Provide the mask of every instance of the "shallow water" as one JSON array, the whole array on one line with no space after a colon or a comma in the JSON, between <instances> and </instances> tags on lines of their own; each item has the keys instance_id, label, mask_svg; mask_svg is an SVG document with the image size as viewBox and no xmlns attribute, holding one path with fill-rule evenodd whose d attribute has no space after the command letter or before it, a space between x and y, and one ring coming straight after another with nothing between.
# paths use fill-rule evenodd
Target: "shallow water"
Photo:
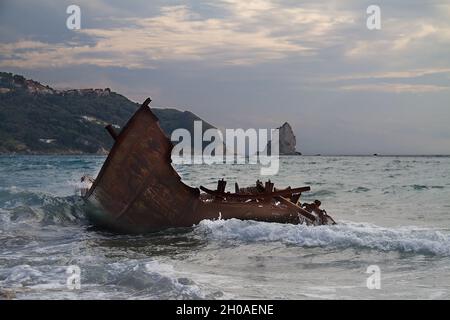
<instances>
[{"instance_id":1,"label":"shallow water","mask_svg":"<svg viewBox=\"0 0 450 320\"><path fill-rule=\"evenodd\" d=\"M26 299L59 298L80 299L192 299L213 298L286 299L333 298L356 299L367 298L450 299L450 157L282 157L279 175L270 178L278 187L311 185L312 191L304 195L303 200L321 199L324 208L340 223L335 226L309 227L234 220L203 221L192 228L172 230L141 236L114 235L93 228L84 216L83 203L78 195L80 186L79 179L84 174L97 175L105 157L83 156L2 156L0 162L0 297ZM248 165L231 165L197 166L176 166L185 183L214 187L218 178L225 177L232 188L237 179L242 186L253 184L259 177L259 167ZM381 290L369 290L366 285L367 267L375 264L381 269ZM67 266L78 265L81 272L81 289L72 291L67 286Z\"/></svg>"}]
</instances>

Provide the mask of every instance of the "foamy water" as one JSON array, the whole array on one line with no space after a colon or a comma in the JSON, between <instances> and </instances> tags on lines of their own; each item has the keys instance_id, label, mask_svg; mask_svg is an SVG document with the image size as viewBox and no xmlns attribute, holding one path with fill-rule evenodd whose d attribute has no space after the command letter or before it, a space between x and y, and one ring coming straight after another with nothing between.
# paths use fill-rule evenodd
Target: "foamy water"
<instances>
[{"instance_id":1,"label":"foamy water","mask_svg":"<svg viewBox=\"0 0 450 320\"><path fill-rule=\"evenodd\" d=\"M93 228L84 216L83 202L78 195L79 178L85 174L97 175L104 157L0 157L0 283L0 298L66 299L221 299L225 298L302 299L316 298L333 299L369 298L450 299L450 157L282 157L279 176L270 177L279 187L311 185L312 191L303 198L309 201L319 198L329 213L338 221L338 225L311 227L236 220L205 220L192 228L173 230L139 236L115 235ZM242 187L259 179L259 167L246 165L224 166L178 166L177 170L189 185L214 187L217 179L223 177L229 180L229 187L233 187L236 179ZM381 269L381 290L370 290L366 287L367 267L375 264ZM81 271L81 289L72 291L67 286L67 266L78 265Z\"/></svg>"},{"instance_id":2,"label":"foamy water","mask_svg":"<svg viewBox=\"0 0 450 320\"><path fill-rule=\"evenodd\" d=\"M383 251L394 251L443 256L450 256L450 234L446 232L414 227L386 228L366 223L354 223L340 221L339 225L331 226L320 226L313 228L302 225L291 225L264 223L232 219L225 221L215 221L203 220L195 231L215 240L247 243L260 242L278 242L305 247L351 248L372 249Z\"/></svg>"}]
</instances>

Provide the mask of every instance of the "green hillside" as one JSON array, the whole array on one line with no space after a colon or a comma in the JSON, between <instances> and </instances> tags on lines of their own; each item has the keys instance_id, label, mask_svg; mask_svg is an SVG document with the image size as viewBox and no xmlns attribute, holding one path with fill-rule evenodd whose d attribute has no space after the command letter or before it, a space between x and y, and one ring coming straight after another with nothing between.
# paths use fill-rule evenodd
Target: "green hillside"
<instances>
[{"instance_id":1,"label":"green hillside","mask_svg":"<svg viewBox=\"0 0 450 320\"><path fill-rule=\"evenodd\" d=\"M89 153L105 153L111 146L113 141L104 128L105 125L111 123L119 130L137 109L139 105L119 94L106 89L56 90L32 80L28 80L21 76L8 73L0 72L0 153L25 153L29 154L58 153L70 154ZM153 109L154 113L160 120L160 125L169 136L175 128L187 128L192 134L193 128L193 120L202 120L191 112L172 109ZM209 123L203 122L203 131L212 127Z\"/></svg>"}]
</instances>

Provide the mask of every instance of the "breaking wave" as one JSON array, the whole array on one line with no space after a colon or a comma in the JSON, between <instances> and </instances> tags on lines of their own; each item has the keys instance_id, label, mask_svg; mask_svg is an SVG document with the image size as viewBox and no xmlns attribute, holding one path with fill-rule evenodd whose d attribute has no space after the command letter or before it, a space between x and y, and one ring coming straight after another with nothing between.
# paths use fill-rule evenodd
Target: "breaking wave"
<instances>
[{"instance_id":1,"label":"breaking wave","mask_svg":"<svg viewBox=\"0 0 450 320\"><path fill-rule=\"evenodd\" d=\"M150 260L145 263L132 260L131 261L114 263L108 267L109 278L105 284L112 285L116 287L120 287L124 290L136 291L140 294L134 298L140 298L144 297L152 299L204 299L206 296L197 284L187 277L184 277L177 272L172 265L154 260Z\"/></svg>"},{"instance_id":2,"label":"breaking wave","mask_svg":"<svg viewBox=\"0 0 450 320\"><path fill-rule=\"evenodd\" d=\"M333 226L323 226L309 227L302 225L289 225L249 221L243 221L235 219L217 221L204 220L197 226L195 232L205 235L210 239L221 241L252 242L278 242L306 247L358 248L373 249L383 251L396 251L429 255L450 256L450 236L449 232L414 227L386 228L367 223L343 223Z\"/></svg>"},{"instance_id":3,"label":"breaking wave","mask_svg":"<svg viewBox=\"0 0 450 320\"><path fill-rule=\"evenodd\" d=\"M45 193L33 192L12 187L0 189L0 219L3 223L3 227L12 224L26 223L31 224L37 223L42 225L83 223L87 220L84 213L83 206L84 204L80 196L73 196L59 197L50 195Z\"/></svg>"},{"instance_id":4,"label":"breaking wave","mask_svg":"<svg viewBox=\"0 0 450 320\"><path fill-rule=\"evenodd\" d=\"M67 266L33 266L26 264L0 269L0 296L8 294L9 298L19 298L26 297L30 299L39 299L44 292L48 299L100 299L112 297L118 299L197 299L214 298L214 296L204 291L192 280L176 271L172 265L154 260L141 261L133 260L128 260L112 263L99 260L95 265L81 265L83 274L80 292L72 292L66 288L67 274ZM103 291L105 287L110 288L112 292L109 296L103 297ZM1 288L8 288L7 292L2 292Z\"/></svg>"}]
</instances>

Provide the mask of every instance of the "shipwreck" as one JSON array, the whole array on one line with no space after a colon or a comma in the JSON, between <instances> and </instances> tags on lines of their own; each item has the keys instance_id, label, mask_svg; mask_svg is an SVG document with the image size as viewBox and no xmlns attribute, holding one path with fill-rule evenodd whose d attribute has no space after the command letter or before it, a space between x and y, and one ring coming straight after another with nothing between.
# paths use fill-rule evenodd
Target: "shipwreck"
<instances>
[{"instance_id":1,"label":"shipwreck","mask_svg":"<svg viewBox=\"0 0 450 320\"><path fill-rule=\"evenodd\" d=\"M319 200L309 204L299 202L301 194L310 190L309 186L304 187L277 189L270 180L264 183L257 181L253 187L240 188L236 182L234 193L224 191L227 183L224 179L218 181L216 191L202 186L198 188L189 186L184 183L171 164L172 143L159 126L158 120L149 107L151 100L147 99L118 134L112 126L106 127L115 142L96 179L85 176L81 181L90 181L90 186L82 191L82 196L85 201L87 215L94 224L112 231L128 233L142 233L156 231L167 228L190 227L205 219L235 219L297 224L318 225L336 224L334 220L321 208Z\"/></svg>"}]
</instances>

